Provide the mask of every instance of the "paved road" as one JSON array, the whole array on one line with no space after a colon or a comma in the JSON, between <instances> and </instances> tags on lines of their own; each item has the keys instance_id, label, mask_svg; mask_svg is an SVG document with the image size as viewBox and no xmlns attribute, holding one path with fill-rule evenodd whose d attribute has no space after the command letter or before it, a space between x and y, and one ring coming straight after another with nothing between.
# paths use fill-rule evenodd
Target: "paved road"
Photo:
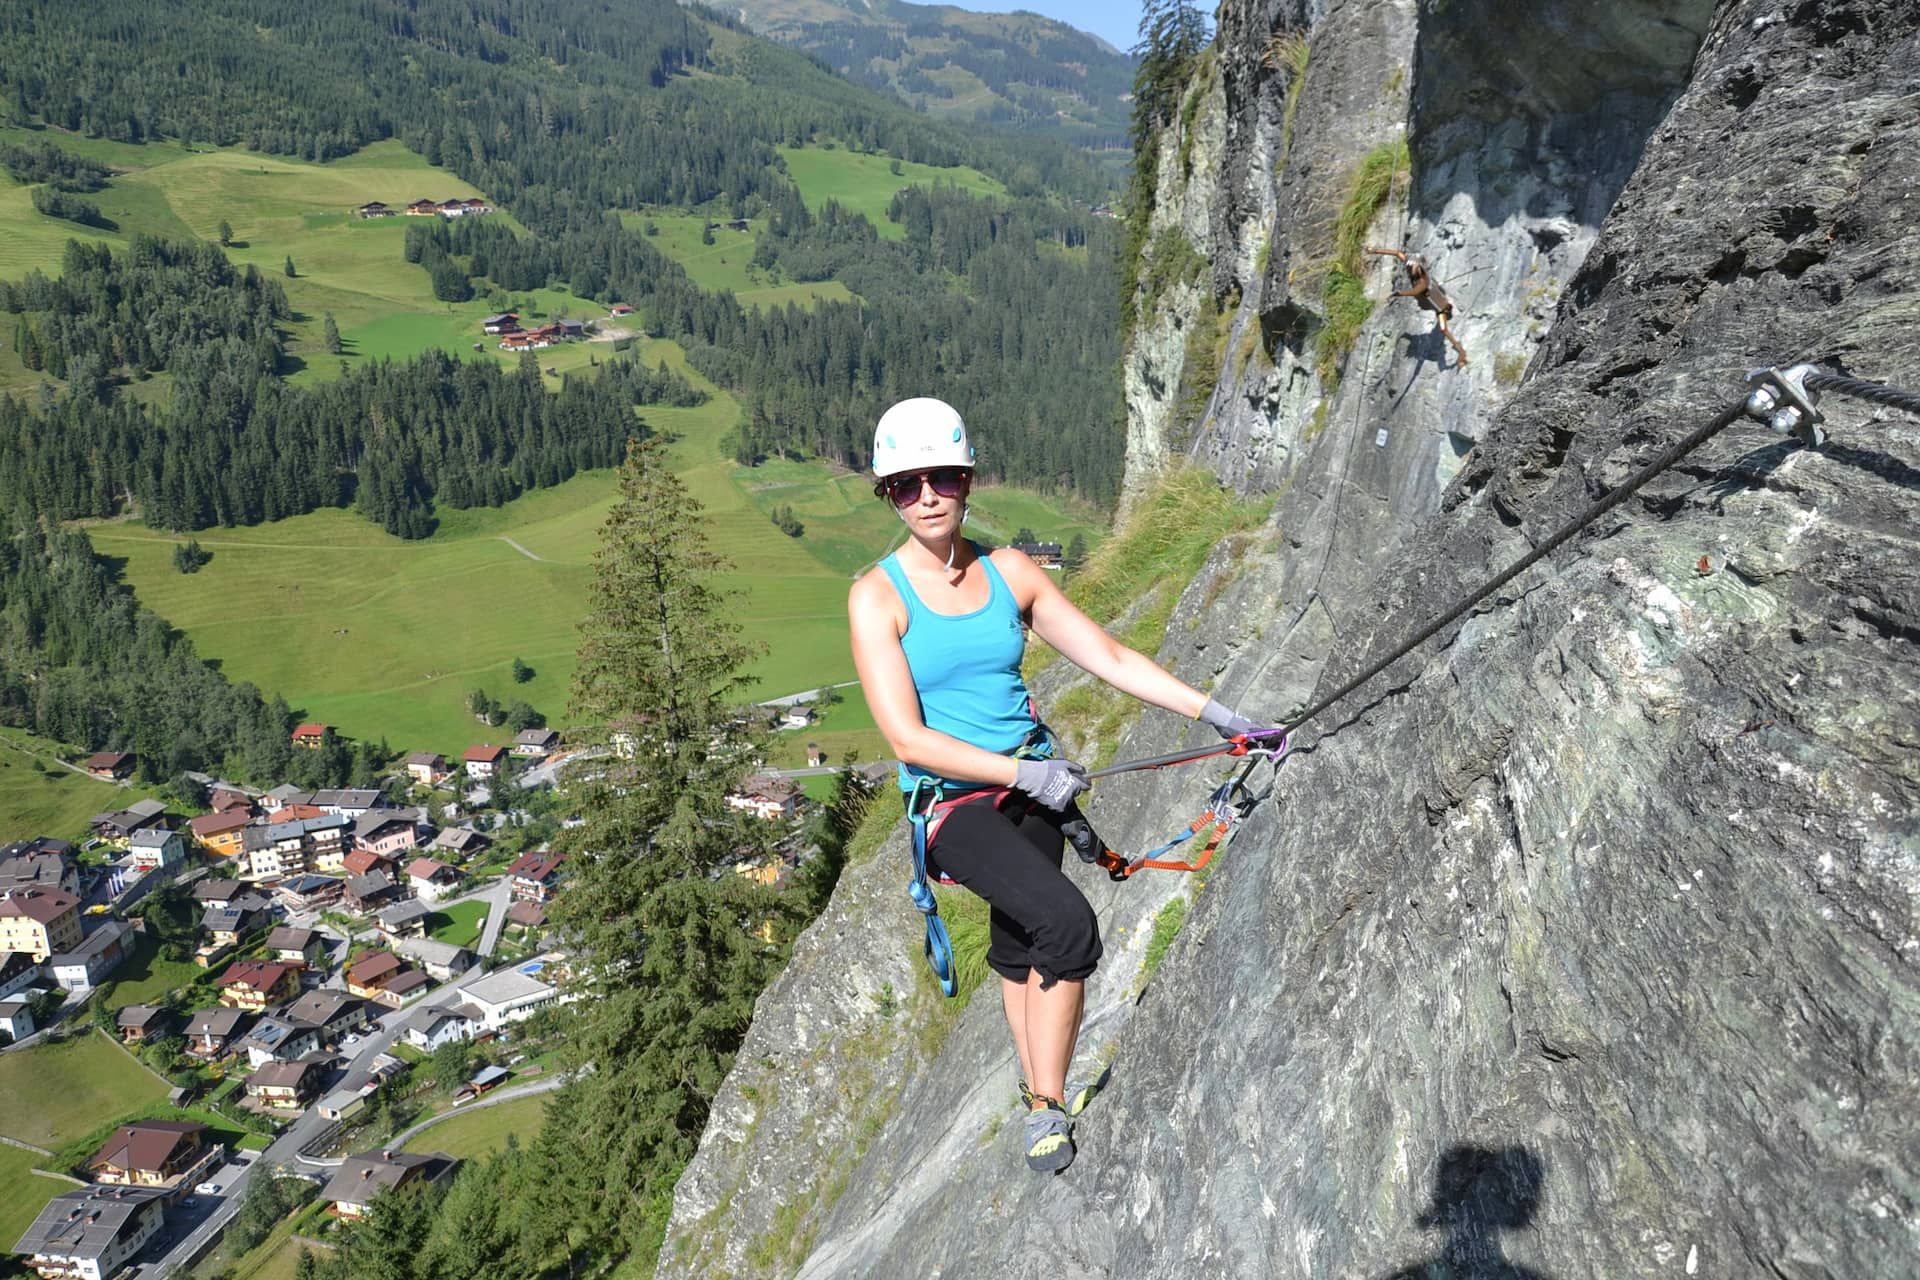
<instances>
[{"instance_id":1,"label":"paved road","mask_svg":"<svg viewBox=\"0 0 1920 1280\"><path fill-rule=\"evenodd\" d=\"M391 1148L401 1148L417 1134L453 1117L522 1098L556 1090L566 1083L570 1077L565 1073L556 1073L532 1082L495 1091L483 1098L455 1109L432 1116L396 1135L390 1141Z\"/></svg>"},{"instance_id":2,"label":"paved road","mask_svg":"<svg viewBox=\"0 0 1920 1280\"><path fill-rule=\"evenodd\" d=\"M854 687L859 684L859 680L851 680L762 701L756 705L767 707L789 706L813 701L828 690Z\"/></svg>"},{"instance_id":3,"label":"paved road","mask_svg":"<svg viewBox=\"0 0 1920 1280\"><path fill-rule=\"evenodd\" d=\"M486 895L489 905L489 912L482 936L475 953L484 959L492 955L498 941L511 900L511 879L503 875L488 891Z\"/></svg>"}]
</instances>

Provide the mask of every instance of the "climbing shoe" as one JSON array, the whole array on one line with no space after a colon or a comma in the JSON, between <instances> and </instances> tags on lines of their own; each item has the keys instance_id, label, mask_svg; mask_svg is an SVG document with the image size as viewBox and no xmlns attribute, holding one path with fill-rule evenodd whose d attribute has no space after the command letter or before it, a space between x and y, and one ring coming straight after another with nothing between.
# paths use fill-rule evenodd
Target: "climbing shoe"
<instances>
[{"instance_id":1,"label":"climbing shoe","mask_svg":"<svg viewBox=\"0 0 1920 1280\"><path fill-rule=\"evenodd\" d=\"M1075 1150L1072 1138L1072 1121L1059 1103L1051 1099L1037 1099L1045 1105L1028 1111L1025 1122L1026 1156L1029 1167L1039 1172L1060 1172L1073 1162Z\"/></svg>"},{"instance_id":2,"label":"climbing shoe","mask_svg":"<svg viewBox=\"0 0 1920 1280\"><path fill-rule=\"evenodd\" d=\"M1070 1080L1067 1085L1064 1108L1070 1117L1077 1118L1101 1090L1100 1081L1077 1083ZM1031 1109L1035 1096L1023 1078L1018 1084L1022 1108Z\"/></svg>"}]
</instances>

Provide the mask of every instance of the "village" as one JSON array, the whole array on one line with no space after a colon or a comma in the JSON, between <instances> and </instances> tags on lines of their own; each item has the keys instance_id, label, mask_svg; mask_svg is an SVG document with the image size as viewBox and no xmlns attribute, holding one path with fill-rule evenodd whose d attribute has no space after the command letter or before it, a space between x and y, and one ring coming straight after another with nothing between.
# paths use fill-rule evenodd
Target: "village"
<instances>
[{"instance_id":1,"label":"village","mask_svg":"<svg viewBox=\"0 0 1920 1280\"><path fill-rule=\"evenodd\" d=\"M78 1185L53 1197L12 1247L43 1277L161 1273L199 1258L240 1207L256 1167L311 1186L302 1229L312 1234L364 1215L376 1192L449 1178L460 1160L442 1151L404 1149L393 1128L403 1118L426 1125L474 1101L530 1096L558 1087L555 1011L568 1001L566 945L549 929L548 908L567 889L568 855L527 837L530 812L566 813L559 772L597 753L568 747L556 731L536 727L503 744L476 743L456 758L421 750L398 759L377 787L307 791L288 783L265 790L218 778L190 778L204 790L203 814L151 797L94 816L83 842L39 835L0 846L0 1041L9 1055L98 1036L169 1081L167 1118L132 1118L87 1152L42 1150L46 1171ZM779 827L770 854L735 865L734 874L783 887L801 855L805 794L792 779L765 772L748 777L727 799L732 808ZM73 763L96 779L127 784L140 764L130 753L100 752ZM804 730L816 714L806 703L759 708L766 729ZM294 749L319 752L340 740L330 725L308 721L290 731ZM171 971L174 981L123 1000L116 973ZM824 772L825 755L809 743L807 763Z\"/></svg>"}]
</instances>

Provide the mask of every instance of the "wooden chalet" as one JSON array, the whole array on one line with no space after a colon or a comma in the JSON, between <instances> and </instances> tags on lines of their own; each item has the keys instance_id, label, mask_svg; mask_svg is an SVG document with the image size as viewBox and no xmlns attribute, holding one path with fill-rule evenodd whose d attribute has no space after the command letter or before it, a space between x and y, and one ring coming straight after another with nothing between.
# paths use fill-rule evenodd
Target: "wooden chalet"
<instances>
[{"instance_id":1,"label":"wooden chalet","mask_svg":"<svg viewBox=\"0 0 1920 1280\"><path fill-rule=\"evenodd\" d=\"M99 752L87 758L82 766L89 775L98 779L113 781L123 780L133 774L137 761L133 754L116 752Z\"/></svg>"}]
</instances>

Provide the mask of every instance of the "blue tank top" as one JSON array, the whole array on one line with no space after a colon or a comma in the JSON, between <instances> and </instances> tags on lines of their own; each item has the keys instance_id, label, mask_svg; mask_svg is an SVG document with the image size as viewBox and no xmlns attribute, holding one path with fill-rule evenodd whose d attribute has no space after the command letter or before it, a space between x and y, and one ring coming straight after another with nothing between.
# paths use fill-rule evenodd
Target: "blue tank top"
<instances>
[{"instance_id":1,"label":"blue tank top","mask_svg":"<svg viewBox=\"0 0 1920 1280\"><path fill-rule=\"evenodd\" d=\"M1034 726L1029 694L1019 671L1025 648L1025 633L1017 601L990 559L974 547L991 585L987 604L963 615L942 615L923 605L894 554L880 562L906 606L909 621L901 643L919 697L922 722L933 729L994 753L1011 754L1021 746ZM910 791L920 777L947 782L928 771L902 763L899 774L902 791Z\"/></svg>"}]
</instances>

